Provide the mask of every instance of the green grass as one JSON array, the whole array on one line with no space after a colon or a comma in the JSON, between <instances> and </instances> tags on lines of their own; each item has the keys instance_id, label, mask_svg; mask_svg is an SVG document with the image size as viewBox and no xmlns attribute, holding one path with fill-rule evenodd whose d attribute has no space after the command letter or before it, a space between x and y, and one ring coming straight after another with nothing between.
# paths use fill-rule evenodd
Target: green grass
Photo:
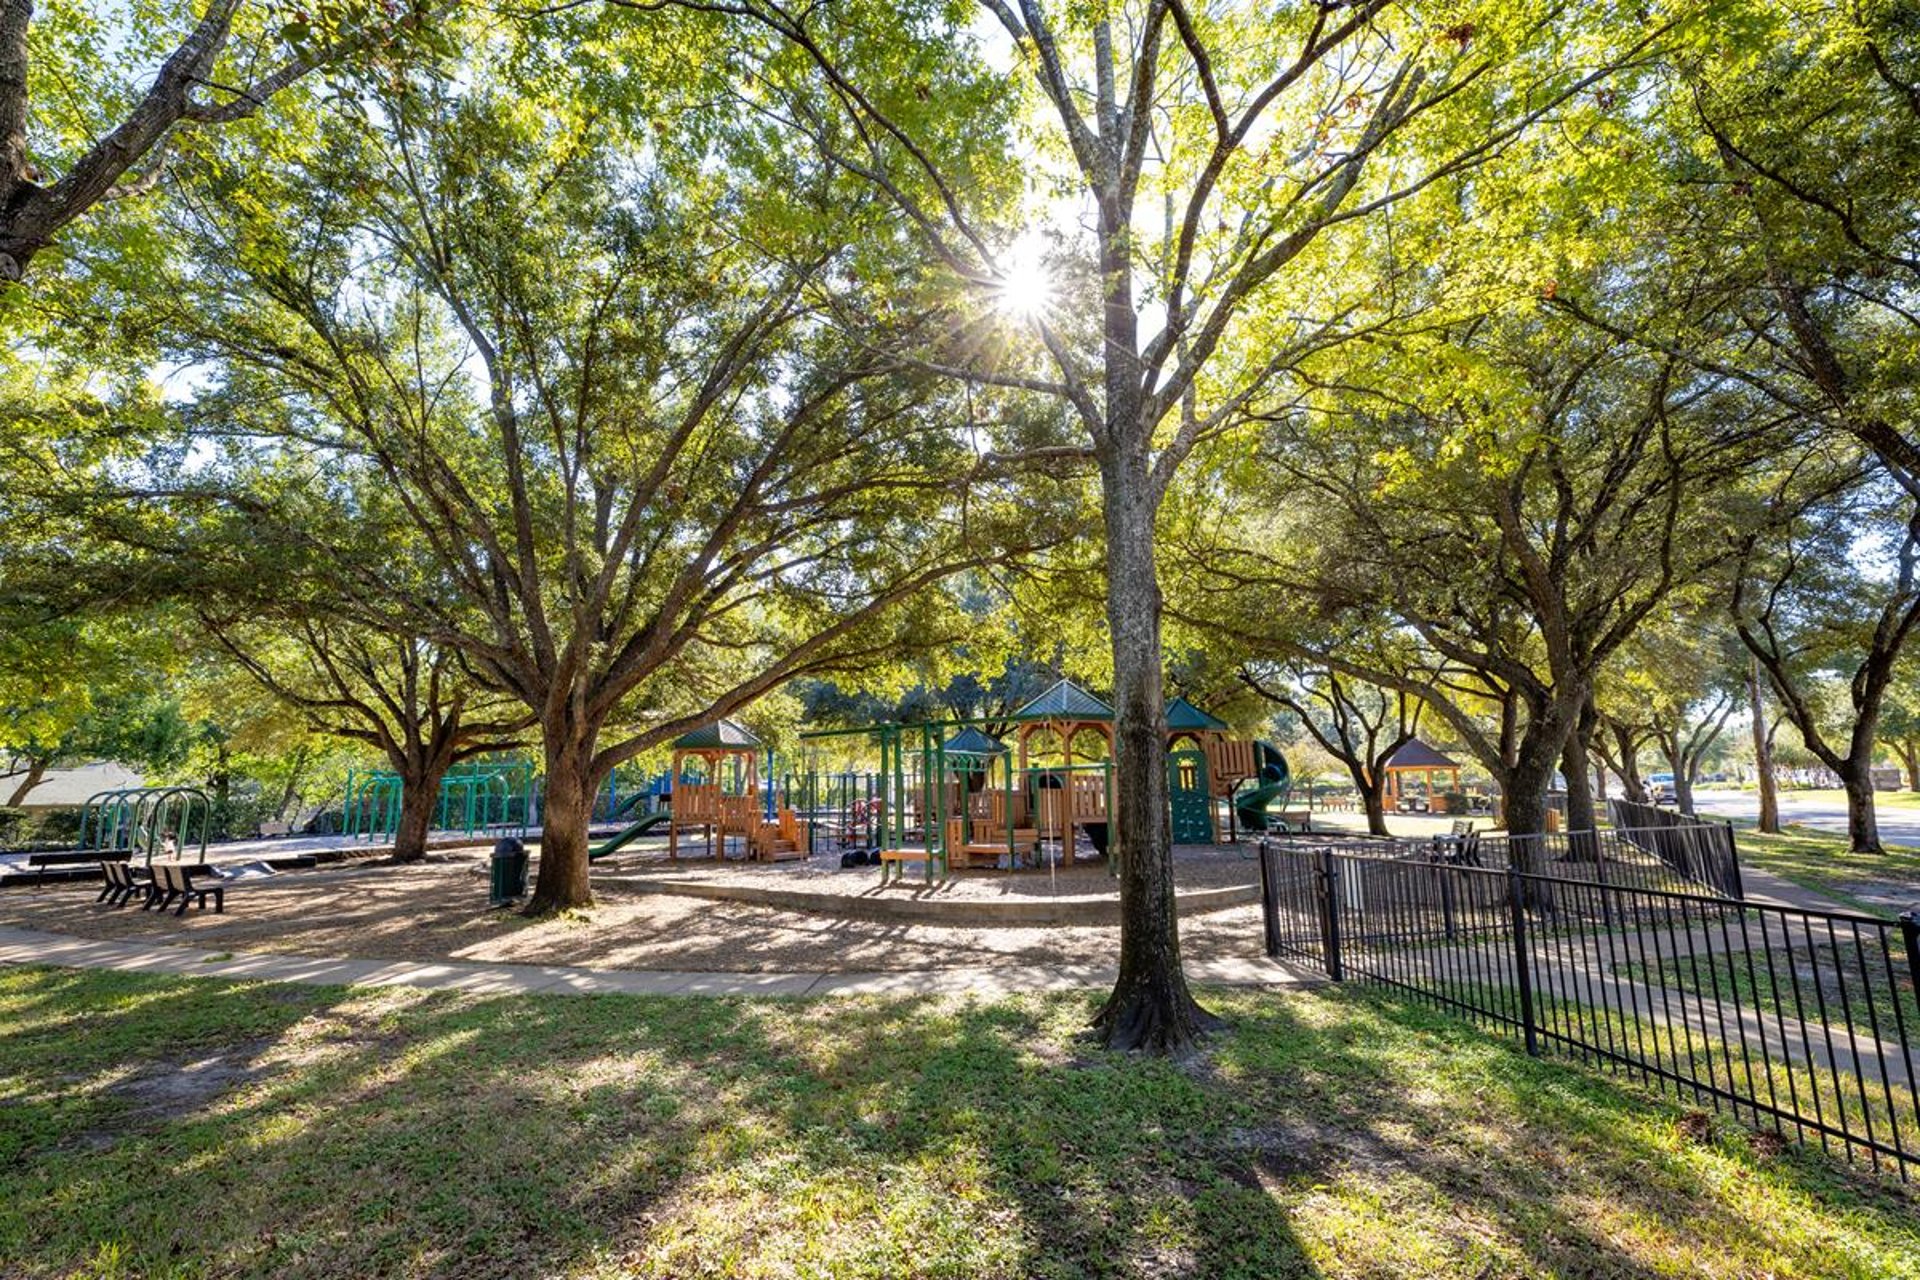
<instances>
[{"instance_id":1,"label":"green grass","mask_svg":"<svg viewBox=\"0 0 1920 1280\"><path fill-rule=\"evenodd\" d=\"M1852 908L1878 916L1887 915L1887 906L1863 901L1850 890L1867 883L1910 886L1916 899L1920 899L1920 851L1894 847L1884 854L1852 853L1845 837L1788 824L1780 834L1766 835L1753 830L1750 823L1737 823L1736 839L1742 864L1759 867Z\"/></svg>"},{"instance_id":2,"label":"green grass","mask_svg":"<svg viewBox=\"0 0 1920 1280\"><path fill-rule=\"evenodd\" d=\"M1911 1193L1559 1063L1540 1062L1466 1026L1357 991L1209 994L1233 1028L1187 1063L1126 1060L1079 1043L1090 997L809 1002L429 995L36 970L0 971L0 1273L9 1276L985 1276L1920 1275L1920 1203Z\"/></svg>"},{"instance_id":3,"label":"green grass","mask_svg":"<svg viewBox=\"0 0 1920 1280\"><path fill-rule=\"evenodd\" d=\"M1909 1038L1920 1039L1920 1008L1897 933L1860 937L1857 955L1853 934L1843 931L1836 937L1795 935L1791 948L1777 944L1770 953L1760 945L1732 954L1710 952L1663 958L1658 963L1621 966L1627 975L1699 995L1810 1022L1826 1021L1838 1031L1850 1027L1855 1034L1899 1042L1902 1027ZM1880 944L1884 937L1893 950Z\"/></svg>"}]
</instances>

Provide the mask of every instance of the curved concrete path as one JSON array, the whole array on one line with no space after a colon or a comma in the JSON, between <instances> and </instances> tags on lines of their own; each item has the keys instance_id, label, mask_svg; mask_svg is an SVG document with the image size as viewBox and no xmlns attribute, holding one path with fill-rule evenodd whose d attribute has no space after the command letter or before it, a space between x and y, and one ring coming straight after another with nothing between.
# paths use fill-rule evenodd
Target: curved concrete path
<instances>
[{"instance_id":1,"label":"curved concrete path","mask_svg":"<svg viewBox=\"0 0 1920 1280\"><path fill-rule=\"evenodd\" d=\"M1115 967L1098 965L1034 966L1013 962L994 968L938 969L861 973L827 971L747 973L624 970L591 967L321 958L254 952L231 952L161 943L84 939L46 931L0 926L0 963L296 983L308 985L399 986L480 994L610 994L729 996L776 996L981 994L985 996L1103 988L1114 982ZM1313 985L1323 981L1264 958L1187 964L1188 978L1196 984L1269 987Z\"/></svg>"}]
</instances>

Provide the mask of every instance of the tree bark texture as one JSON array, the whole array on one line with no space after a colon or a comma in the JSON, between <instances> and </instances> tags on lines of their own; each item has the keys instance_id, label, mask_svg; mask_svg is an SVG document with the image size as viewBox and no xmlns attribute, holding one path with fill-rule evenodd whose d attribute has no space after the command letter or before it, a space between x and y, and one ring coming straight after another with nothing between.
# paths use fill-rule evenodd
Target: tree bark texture
<instances>
[{"instance_id":1,"label":"tree bark texture","mask_svg":"<svg viewBox=\"0 0 1920 1280\"><path fill-rule=\"evenodd\" d=\"M592 905L588 855L590 818L596 789L591 765L598 730L568 719L557 725L547 724L546 775L537 879L526 914L538 916Z\"/></svg>"},{"instance_id":2,"label":"tree bark texture","mask_svg":"<svg viewBox=\"0 0 1920 1280\"><path fill-rule=\"evenodd\" d=\"M1772 752L1773 736L1768 726L1764 696L1763 676L1757 656L1749 663L1748 690L1751 707L1753 741L1758 799L1758 830L1763 833L1777 833L1780 829L1777 782L1775 777Z\"/></svg>"},{"instance_id":3,"label":"tree bark texture","mask_svg":"<svg viewBox=\"0 0 1920 1280\"><path fill-rule=\"evenodd\" d=\"M1093 1022L1097 1034L1109 1048L1166 1052L1183 1048L1219 1022L1190 995L1179 950L1164 730L1164 700L1160 630L1161 600L1154 554L1154 507L1144 441L1138 448L1119 448L1102 460L1108 563L1107 610L1113 652L1115 708L1113 850L1117 863L1123 921L1119 974L1114 989Z\"/></svg>"}]
</instances>

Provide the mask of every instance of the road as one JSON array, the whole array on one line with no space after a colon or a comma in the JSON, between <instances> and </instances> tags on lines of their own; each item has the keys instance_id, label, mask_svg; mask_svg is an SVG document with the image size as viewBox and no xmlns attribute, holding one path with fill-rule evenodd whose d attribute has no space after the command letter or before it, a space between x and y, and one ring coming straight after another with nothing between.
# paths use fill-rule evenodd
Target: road
<instances>
[{"instance_id":1,"label":"road","mask_svg":"<svg viewBox=\"0 0 1920 1280\"><path fill-rule=\"evenodd\" d=\"M1836 791L1801 792L1783 791L1779 795L1779 811L1783 823L1797 823L1812 829L1844 835L1847 829L1843 794ZM1920 808L1888 802L1885 797L1875 807L1882 841L1907 846L1920 847ZM1696 788L1694 799L1697 813L1753 820L1757 817L1758 796L1751 791Z\"/></svg>"}]
</instances>

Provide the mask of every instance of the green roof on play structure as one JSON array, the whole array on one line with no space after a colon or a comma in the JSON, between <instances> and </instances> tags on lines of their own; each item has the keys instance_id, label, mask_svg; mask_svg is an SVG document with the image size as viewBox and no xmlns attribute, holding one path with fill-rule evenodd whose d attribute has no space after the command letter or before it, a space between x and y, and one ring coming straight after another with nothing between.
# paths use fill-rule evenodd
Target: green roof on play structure
<instances>
[{"instance_id":1,"label":"green roof on play structure","mask_svg":"<svg viewBox=\"0 0 1920 1280\"><path fill-rule=\"evenodd\" d=\"M1199 708L1183 697L1177 697L1166 705L1165 714L1167 728L1171 731L1208 731L1225 732L1229 727L1227 723Z\"/></svg>"},{"instance_id":2,"label":"green roof on play structure","mask_svg":"<svg viewBox=\"0 0 1920 1280\"><path fill-rule=\"evenodd\" d=\"M1003 753L1008 749L1005 744L976 728L966 727L945 742L942 748L946 753L973 756L985 756Z\"/></svg>"},{"instance_id":3,"label":"green roof on play structure","mask_svg":"<svg viewBox=\"0 0 1920 1280\"><path fill-rule=\"evenodd\" d=\"M758 748L763 744L752 732L732 720L722 719L711 724L699 727L683 735L672 743L672 747L679 750L748 749Z\"/></svg>"},{"instance_id":4,"label":"green roof on play structure","mask_svg":"<svg viewBox=\"0 0 1920 1280\"><path fill-rule=\"evenodd\" d=\"M1114 711L1110 706L1069 680L1063 679L1032 700L1010 717L1013 721L1072 720L1100 721L1114 719Z\"/></svg>"}]
</instances>

